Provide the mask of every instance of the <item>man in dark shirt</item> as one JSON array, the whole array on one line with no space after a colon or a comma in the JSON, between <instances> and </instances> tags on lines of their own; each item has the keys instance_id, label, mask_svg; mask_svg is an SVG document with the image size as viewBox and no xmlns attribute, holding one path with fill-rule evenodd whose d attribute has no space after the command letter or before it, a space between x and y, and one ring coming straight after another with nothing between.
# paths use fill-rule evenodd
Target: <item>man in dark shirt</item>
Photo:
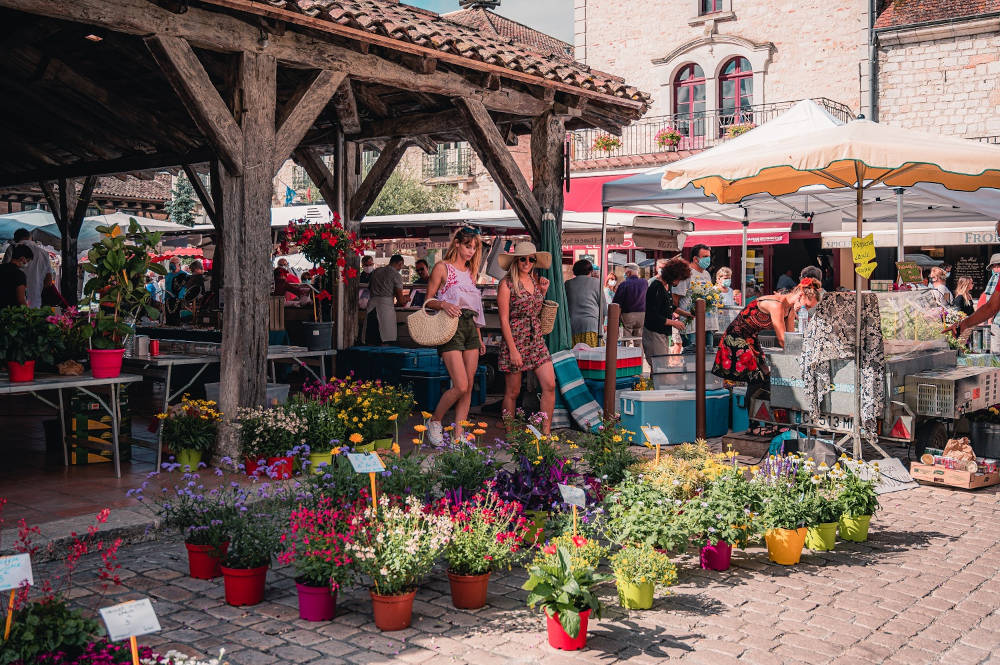
<instances>
[{"instance_id":1,"label":"man in dark shirt","mask_svg":"<svg viewBox=\"0 0 1000 665\"><path fill-rule=\"evenodd\" d=\"M624 337L641 337L645 315L647 282L639 277L639 266L634 263L625 264L625 280L618 286L612 302L621 305L621 324L624 329Z\"/></svg>"},{"instance_id":2,"label":"man in dark shirt","mask_svg":"<svg viewBox=\"0 0 1000 665\"><path fill-rule=\"evenodd\" d=\"M32 249L25 245L14 245L11 250L11 260L7 263L0 264L0 308L22 305L28 305L26 290L27 286L27 278L25 273L22 269L30 263L33 257Z\"/></svg>"}]
</instances>

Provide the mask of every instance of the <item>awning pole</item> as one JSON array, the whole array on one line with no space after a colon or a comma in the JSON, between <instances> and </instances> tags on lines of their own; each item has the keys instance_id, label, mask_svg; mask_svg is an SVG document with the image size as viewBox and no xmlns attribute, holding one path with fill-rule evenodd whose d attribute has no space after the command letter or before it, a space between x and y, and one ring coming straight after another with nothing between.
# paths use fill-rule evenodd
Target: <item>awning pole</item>
<instances>
[{"instance_id":1,"label":"awning pole","mask_svg":"<svg viewBox=\"0 0 1000 665\"><path fill-rule=\"evenodd\" d=\"M741 304L745 306L747 299L747 242L749 221L748 218L748 208L741 205L743 212L742 228L741 249L741 260L742 264L741 273Z\"/></svg>"},{"instance_id":2,"label":"awning pole","mask_svg":"<svg viewBox=\"0 0 1000 665\"><path fill-rule=\"evenodd\" d=\"M606 234L607 232L607 217L608 207L602 207L601 240L601 248L599 257L600 267L599 265L600 285L602 292L605 287L607 275L609 274L607 265L608 261L607 240Z\"/></svg>"},{"instance_id":3,"label":"awning pole","mask_svg":"<svg viewBox=\"0 0 1000 665\"><path fill-rule=\"evenodd\" d=\"M901 262L905 260L904 231L903 208L903 200L904 188L896 188L895 191L897 199L897 261Z\"/></svg>"}]
</instances>

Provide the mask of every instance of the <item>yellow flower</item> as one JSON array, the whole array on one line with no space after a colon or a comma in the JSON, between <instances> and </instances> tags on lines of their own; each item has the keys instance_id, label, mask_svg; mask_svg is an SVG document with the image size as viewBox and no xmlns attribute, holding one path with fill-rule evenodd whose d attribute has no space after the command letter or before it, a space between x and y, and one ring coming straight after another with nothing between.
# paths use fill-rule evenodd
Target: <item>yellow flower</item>
<instances>
[{"instance_id":1,"label":"yellow flower","mask_svg":"<svg viewBox=\"0 0 1000 665\"><path fill-rule=\"evenodd\" d=\"M432 416L432 414L428 412L422 410L421 414L424 419L430 419Z\"/></svg>"},{"instance_id":2,"label":"yellow flower","mask_svg":"<svg viewBox=\"0 0 1000 665\"><path fill-rule=\"evenodd\" d=\"M350 443L359 444L363 441L362 435L358 433L352 433L349 438Z\"/></svg>"},{"instance_id":3,"label":"yellow flower","mask_svg":"<svg viewBox=\"0 0 1000 665\"><path fill-rule=\"evenodd\" d=\"M487 431L483 429L475 429L474 431L473 429L473 434L477 435L484 435Z\"/></svg>"},{"instance_id":4,"label":"yellow flower","mask_svg":"<svg viewBox=\"0 0 1000 665\"><path fill-rule=\"evenodd\" d=\"M449 425L445 427L444 426L443 431L448 432L450 432L454 430L454 426L453 425Z\"/></svg>"},{"instance_id":5,"label":"yellow flower","mask_svg":"<svg viewBox=\"0 0 1000 665\"><path fill-rule=\"evenodd\" d=\"M616 434L616 435L613 436L612 439L614 442L622 442L623 439L622 436Z\"/></svg>"},{"instance_id":6,"label":"yellow flower","mask_svg":"<svg viewBox=\"0 0 1000 665\"><path fill-rule=\"evenodd\" d=\"M388 417L388 420L391 421L396 421L398 417L398 414L394 413Z\"/></svg>"},{"instance_id":7,"label":"yellow flower","mask_svg":"<svg viewBox=\"0 0 1000 665\"><path fill-rule=\"evenodd\" d=\"M336 456L340 454L341 452L341 448L339 447L335 447L330 450L332 456Z\"/></svg>"},{"instance_id":8,"label":"yellow flower","mask_svg":"<svg viewBox=\"0 0 1000 665\"><path fill-rule=\"evenodd\" d=\"M160 420L164 420L168 417L168 413L157 413L155 417Z\"/></svg>"},{"instance_id":9,"label":"yellow flower","mask_svg":"<svg viewBox=\"0 0 1000 665\"><path fill-rule=\"evenodd\" d=\"M398 443L394 442L391 447L392 452L397 455L401 454L400 453L400 447Z\"/></svg>"},{"instance_id":10,"label":"yellow flower","mask_svg":"<svg viewBox=\"0 0 1000 665\"><path fill-rule=\"evenodd\" d=\"M419 424L414 426L414 430L417 432L422 433L428 430L427 426L422 424Z\"/></svg>"}]
</instances>

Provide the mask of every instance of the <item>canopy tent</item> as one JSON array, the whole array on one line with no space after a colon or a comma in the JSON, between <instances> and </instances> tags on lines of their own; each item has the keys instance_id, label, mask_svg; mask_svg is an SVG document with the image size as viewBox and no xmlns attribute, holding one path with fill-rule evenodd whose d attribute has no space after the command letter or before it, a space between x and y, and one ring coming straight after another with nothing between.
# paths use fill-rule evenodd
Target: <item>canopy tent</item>
<instances>
[{"instance_id":1,"label":"canopy tent","mask_svg":"<svg viewBox=\"0 0 1000 665\"><path fill-rule=\"evenodd\" d=\"M191 232L191 228L167 221L141 217L124 213L112 213L114 214L86 217L83 221L78 239L80 247L87 248L100 241L101 233L97 231L97 227L101 226L118 225L124 232L128 232L129 220L133 218L142 226L150 231L168 231L176 233ZM35 233L37 238L41 240L57 246L61 245L62 234L55 222L37 227Z\"/></svg>"}]
</instances>

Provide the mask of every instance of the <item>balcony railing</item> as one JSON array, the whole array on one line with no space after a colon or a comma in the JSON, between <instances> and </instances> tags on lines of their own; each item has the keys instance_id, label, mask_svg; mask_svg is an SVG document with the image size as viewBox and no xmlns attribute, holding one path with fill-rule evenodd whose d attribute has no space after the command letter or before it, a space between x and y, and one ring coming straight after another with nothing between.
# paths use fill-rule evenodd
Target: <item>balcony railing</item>
<instances>
[{"instance_id":1,"label":"balcony railing","mask_svg":"<svg viewBox=\"0 0 1000 665\"><path fill-rule=\"evenodd\" d=\"M969 140L977 141L992 144L1000 145L1000 136L995 135L993 136L969 137Z\"/></svg>"},{"instance_id":2,"label":"balcony railing","mask_svg":"<svg viewBox=\"0 0 1000 665\"><path fill-rule=\"evenodd\" d=\"M577 161L666 153L672 150L698 150L710 147L734 137L743 131L766 122L790 109L798 100L745 107L738 112L719 110L714 110L690 114L679 114L644 118L624 128L621 137L610 136L602 130L596 129L579 130L572 133L572 160ZM848 122L856 116L847 106L825 98L814 98L814 101L840 120ZM680 142L674 147L661 145L657 138L658 132L672 129L680 135Z\"/></svg>"},{"instance_id":3,"label":"balcony railing","mask_svg":"<svg viewBox=\"0 0 1000 665\"><path fill-rule=\"evenodd\" d=\"M467 177L473 175L474 162L472 150L466 143L457 147L447 147L439 145L437 154L423 156L422 173L424 179L455 177Z\"/></svg>"}]
</instances>

